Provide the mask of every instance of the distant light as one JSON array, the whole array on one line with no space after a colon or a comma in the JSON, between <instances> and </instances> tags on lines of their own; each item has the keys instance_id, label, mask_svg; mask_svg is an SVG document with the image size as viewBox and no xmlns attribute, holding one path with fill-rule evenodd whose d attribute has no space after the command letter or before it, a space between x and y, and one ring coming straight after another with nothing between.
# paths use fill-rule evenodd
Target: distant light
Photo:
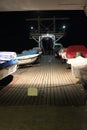
<instances>
[{"instance_id":1,"label":"distant light","mask_svg":"<svg viewBox=\"0 0 87 130\"><path fill-rule=\"evenodd\" d=\"M47 32L47 36L51 36L48 34Z\"/></svg>"},{"instance_id":2,"label":"distant light","mask_svg":"<svg viewBox=\"0 0 87 130\"><path fill-rule=\"evenodd\" d=\"M65 29L66 27L64 24L62 28Z\"/></svg>"},{"instance_id":3,"label":"distant light","mask_svg":"<svg viewBox=\"0 0 87 130\"><path fill-rule=\"evenodd\" d=\"M31 30L33 30L33 26L31 26Z\"/></svg>"}]
</instances>

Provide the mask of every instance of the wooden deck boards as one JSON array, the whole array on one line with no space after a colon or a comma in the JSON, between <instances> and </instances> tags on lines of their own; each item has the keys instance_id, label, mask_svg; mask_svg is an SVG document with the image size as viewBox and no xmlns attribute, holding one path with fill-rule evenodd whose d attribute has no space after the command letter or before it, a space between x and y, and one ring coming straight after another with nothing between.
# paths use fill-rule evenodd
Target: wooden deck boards
<instances>
[{"instance_id":1,"label":"wooden deck boards","mask_svg":"<svg viewBox=\"0 0 87 130\"><path fill-rule=\"evenodd\" d=\"M84 105L86 100L87 94L86 90L84 88L81 83L78 82L78 78L77 80L72 74L70 69L67 69L67 68L66 64L62 64L61 61L56 58L52 55L42 55L41 59L40 57L40 62L31 66L27 66L22 68L18 68L18 69L14 75L13 81L7 86L0 91L0 106L5 105L3 106L11 105L9 106L15 105L19 106L24 105L42 105L46 104L51 105L74 105ZM28 88L37 88L38 90L38 96L28 96Z\"/></svg>"}]
</instances>

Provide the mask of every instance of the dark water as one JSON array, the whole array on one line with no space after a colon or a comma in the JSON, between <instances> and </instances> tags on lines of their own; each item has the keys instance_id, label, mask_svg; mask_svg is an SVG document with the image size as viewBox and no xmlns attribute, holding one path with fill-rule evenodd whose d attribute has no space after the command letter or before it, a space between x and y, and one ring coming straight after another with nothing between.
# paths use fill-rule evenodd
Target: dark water
<instances>
[{"instance_id":1,"label":"dark water","mask_svg":"<svg viewBox=\"0 0 87 130\"><path fill-rule=\"evenodd\" d=\"M30 40L25 38L22 36L15 36L17 35L11 36L12 35L8 36L7 36L4 34L1 39L0 42L2 47L1 47L0 51L17 51L15 52L20 53L24 50L28 50L31 49L36 46L37 46L37 44L34 40Z\"/></svg>"}]
</instances>

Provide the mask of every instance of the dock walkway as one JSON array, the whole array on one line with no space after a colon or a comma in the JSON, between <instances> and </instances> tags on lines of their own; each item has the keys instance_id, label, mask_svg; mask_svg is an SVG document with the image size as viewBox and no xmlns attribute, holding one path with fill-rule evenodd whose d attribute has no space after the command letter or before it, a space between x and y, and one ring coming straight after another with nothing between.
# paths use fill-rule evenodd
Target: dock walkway
<instances>
[{"instance_id":1,"label":"dock walkway","mask_svg":"<svg viewBox=\"0 0 87 130\"><path fill-rule=\"evenodd\" d=\"M72 105L80 106L85 104L86 102L87 93L85 89L79 80L75 78L72 74L70 69L67 69L67 67L66 63L62 64L60 60L52 55L42 55L39 60L39 63L35 64L31 66L19 67L17 71L13 74L13 81L7 86L0 90L0 106L11 106L16 105L14 106L40 105L56 105L60 106L63 105L74 106ZM28 93L28 89L31 88L37 88L38 94L37 96L29 96Z\"/></svg>"}]
</instances>

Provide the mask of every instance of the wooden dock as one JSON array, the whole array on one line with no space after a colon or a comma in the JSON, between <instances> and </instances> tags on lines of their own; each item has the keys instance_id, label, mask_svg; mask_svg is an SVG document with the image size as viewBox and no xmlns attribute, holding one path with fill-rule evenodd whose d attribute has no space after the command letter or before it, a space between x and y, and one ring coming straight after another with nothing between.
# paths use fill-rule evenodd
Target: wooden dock
<instances>
[{"instance_id":1,"label":"wooden dock","mask_svg":"<svg viewBox=\"0 0 87 130\"><path fill-rule=\"evenodd\" d=\"M63 65L59 59L54 57L54 55L42 55L39 60L39 63L31 65L28 65L23 67L19 67L17 71L13 74L13 81L2 89L0 91L0 106L18 106L37 105L56 105L61 106L66 105L71 106L75 105L78 106L85 105L87 96L87 93L85 89L79 80L74 77L71 72L71 69L67 69L67 66L65 62ZM37 88L37 96L29 96L28 93L28 89L30 88Z\"/></svg>"}]
</instances>

